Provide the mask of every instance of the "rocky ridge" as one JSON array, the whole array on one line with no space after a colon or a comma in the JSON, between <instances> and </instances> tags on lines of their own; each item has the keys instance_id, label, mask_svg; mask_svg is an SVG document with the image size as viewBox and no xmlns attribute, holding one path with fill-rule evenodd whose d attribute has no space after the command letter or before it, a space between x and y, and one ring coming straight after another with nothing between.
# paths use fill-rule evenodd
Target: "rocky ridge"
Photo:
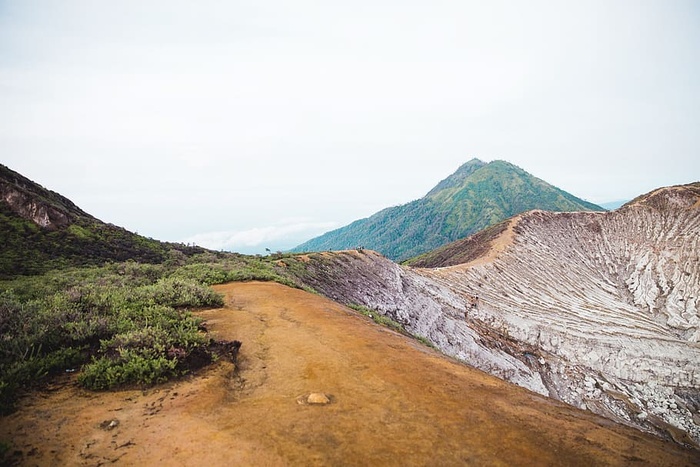
<instances>
[{"instance_id":1,"label":"rocky ridge","mask_svg":"<svg viewBox=\"0 0 700 467\"><path fill-rule=\"evenodd\" d=\"M151 263L162 263L170 258L205 252L202 248L163 242L144 237L112 224L105 223L82 210L67 198L32 181L20 174L0 164L0 278L9 278L19 275L39 274L57 268L72 266L99 265L105 262L133 260Z\"/></svg>"},{"instance_id":2,"label":"rocky ridge","mask_svg":"<svg viewBox=\"0 0 700 467\"><path fill-rule=\"evenodd\" d=\"M446 353L490 373L534 391L685 444L700 445L700 358L698 305L700 295L700 183L657 190L636 199L616 211L605 213L559 213L532 211L516 217L481 241L463 240L414 263L423 267L399 266L373 252L362 250L308 255L302 259L305 283L338 301L365 305L402 323L409 332L426 337ZM461 255L470 262L458 264L452 259Z\"/></svg>"},{"instance_id":3,"label":"rocky ridge","mask_svg":"<svg viewBox=\"0 0 700 467\"><path fill-rule=\"evenodd\" d=\"M77 218L83 217L93 219L68 199L52 191L46 189L16 172L0 164L0 202L4 202L12 212L44 229L55 230L66 227Z\"/></svg>"}]
</instances>

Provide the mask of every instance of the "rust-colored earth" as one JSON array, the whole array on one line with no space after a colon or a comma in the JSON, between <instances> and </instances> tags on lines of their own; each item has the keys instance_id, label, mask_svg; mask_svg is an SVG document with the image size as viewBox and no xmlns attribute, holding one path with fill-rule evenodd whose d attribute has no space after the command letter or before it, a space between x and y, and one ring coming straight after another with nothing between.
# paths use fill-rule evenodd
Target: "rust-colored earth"
<instances>
[{"instance_id":1,"label":"rust-colored earth","mask_svg":"<svg viewBox=\"0 0 700 467\"><path fill-rule=\"evenodd\" d=\"M325 298L272 283L229 283L215 288L227 296L227 307L199 313L219 338L243 341L236 369L229 362L218 363L201 374L143 392L136 390L98 393L80 390L68 376L47 391L27 396L16 413L1 420L0 440L10 440L22 465L176 465L189 466L252 465L259 466L298 465L699 465L698 453L529 392L451 360L413 340L382 327ZM324 393L331 402L326 405L307 404L307 396L312 393L322 402Z\"/></svg>"}]
</instances>

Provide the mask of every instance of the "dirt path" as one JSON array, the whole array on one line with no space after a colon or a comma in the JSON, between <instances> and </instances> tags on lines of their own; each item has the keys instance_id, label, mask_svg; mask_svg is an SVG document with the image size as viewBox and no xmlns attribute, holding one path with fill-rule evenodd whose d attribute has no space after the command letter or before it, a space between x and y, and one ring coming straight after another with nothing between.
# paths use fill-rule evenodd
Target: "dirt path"
<instances>
[{"instance_id":1,"label":"dirt path","mask_svg":"<svg viewBox=\"0 0 700 467\"><path fill-rule=\"evenodd\" d=\"M0 440L12 439L25 465L270 465L663 465L698 465L698 453L617 425L596 416L541 397L454 362L415 341L378 326L327 299L272 283L233 283L215 288L227 296L226 308L200 312L218 337L243 341L236 372L231 364L221 363L198 376L150 390L91 393L79 389L67 378L51 390L24 399L20 411L0 421ZM308 405L305 395L322 392L332 400L328 405Z\"/></svg>"}]
</instances>

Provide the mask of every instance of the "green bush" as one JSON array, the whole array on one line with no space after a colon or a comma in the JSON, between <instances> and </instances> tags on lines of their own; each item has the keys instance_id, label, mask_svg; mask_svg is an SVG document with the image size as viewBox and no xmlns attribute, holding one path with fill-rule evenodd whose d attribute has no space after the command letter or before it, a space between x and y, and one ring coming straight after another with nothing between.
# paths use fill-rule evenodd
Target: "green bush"
<instances>
[{"instance_id":1,"label":"green bush","mask_svg":"<svg viewBox=\"0 0 700 467\"><path fill-rule=\"evenodd\" d=\"M175 270L170 277L173 278L192 280L208 285L220 284L229 281L229 272L223 265L217 264L203 264L191 264L183 266Z\"/></svg>"},{"instance_id":2,"label":"green bush","mask_svg":"<svg viewBox=\"0 0 700 467\"><path fill-rule=\"evenodd\" d=\"M144 286L136 290L134 300L141 302L151 302L155 304L167 305L175 307L192 307L197 308L210 306L215 307L224 306L223 297L215 292L211 289L191 279L182 279L174 277L162 279L152 285Z\"/></svg>"},{"instance_id":3,"label":"green bush","mask_svg":"<svg viewBox=\"0 0 700 467\"><path fill-rule=\"evenodd\" d=\"M176 367L185 363L195 348L207 353L208 342L200 329L200 321L189 313L188 308L223 305L223 298L205 285L192 280L164 277L169 271L160 267L129 262L107 267L65 270L63 275L52 272L41 278L32 277L9 281L20 288L22 299L12 290L5 289L0 295L0 412L10 411L17 390L31 386L49 374L86 363L92 354L96 358L85 367L86 374L79 380L89 387L103 388L126 383L149 384L177 374Z\"/></svg>"},{"instance_id":4,"label":"green bush","mask_svg":"<svg viewBox=\"0 0 700 467\"><path fill-rule=\"evenodd\" d=\"M98 390L108 389L126 384L150 385L156 383L160 383L177 374L176 369L178 363L176 359L170 359L160 356L154 357L141 355L126 351L123 359L115 361L106 357L102 357L85 366L78 379L81 385L89 389Z\"/></svg>"}]
</instances>

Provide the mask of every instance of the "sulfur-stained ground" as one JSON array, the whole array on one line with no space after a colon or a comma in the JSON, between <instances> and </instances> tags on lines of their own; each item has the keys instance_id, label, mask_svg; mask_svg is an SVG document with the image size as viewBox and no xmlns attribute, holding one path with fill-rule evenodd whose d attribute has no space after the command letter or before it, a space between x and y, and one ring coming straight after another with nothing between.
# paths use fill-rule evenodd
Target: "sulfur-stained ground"
<instances>
[{"instance_id":1,"label":"sulfur-stained ground","mask_svg":"<svg viewBox=\"0 0 700 467\"><path fill-rule=\"evenodd\" d=\"M249 282L216 286L228 298L225 308L200 312L219 338L243 341L237 367L223 361L193 377L145 391L90 392L77 388L69 376L55 383L51 389L25 397L18 412L0 420L0 440L12 440L17 459L24 465L175 465L190 466L253 465L257 466L302 465L700 465L700 454L516 387L447 358L416 341L381 327L326 298L271 283ZM325 405L308 405L306 395L324 393L331 402Z\"/></svg>"}]
</instances>

